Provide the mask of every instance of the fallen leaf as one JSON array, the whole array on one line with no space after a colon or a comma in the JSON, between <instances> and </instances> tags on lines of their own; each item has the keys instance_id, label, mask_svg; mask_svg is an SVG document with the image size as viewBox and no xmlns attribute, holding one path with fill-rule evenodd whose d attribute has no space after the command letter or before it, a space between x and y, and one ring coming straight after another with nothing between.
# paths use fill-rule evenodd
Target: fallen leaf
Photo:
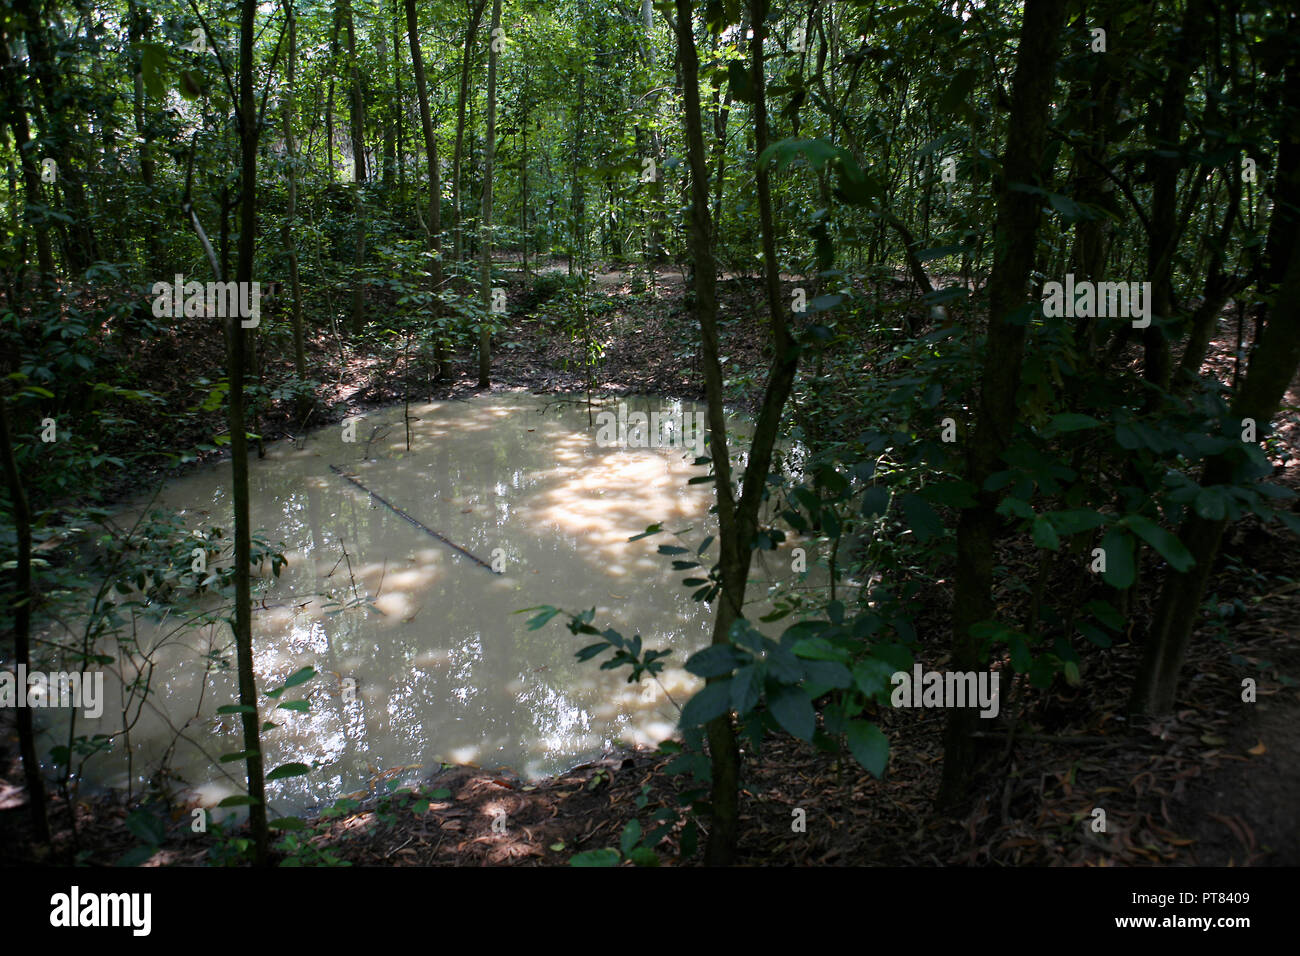
<instances>
[{"instance_id":1,"label":"fallen leaf","mask_svg":"<svg viewBox=\"0 0 1300 956\"><path fill-rule=\"evenodd\" d=\"M1262 740L1260 740L1255 747L1249 749L1247 752L1252 755L1257 756L1262 755L1268 751Z\"/></svg>"}]
</instances>

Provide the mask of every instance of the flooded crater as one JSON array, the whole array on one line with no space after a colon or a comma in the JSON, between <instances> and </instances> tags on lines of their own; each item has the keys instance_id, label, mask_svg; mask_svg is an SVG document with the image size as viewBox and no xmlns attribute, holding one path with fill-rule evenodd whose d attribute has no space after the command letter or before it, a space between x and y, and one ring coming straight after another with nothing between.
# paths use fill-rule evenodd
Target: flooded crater
<instances>
[{"instance_id":1,"label":"flooded crater","mask_svg":"<svg viewBox=\"0 0 1300 956\"><path fill-rule=\"evenodd\" d=\"M249 466L253 534L288 558L281 575L256 583L253 634L257 681L263 693L305 666L320 674L280 699L306 699L309 711L270 710L262 697L262 717L279 725L263 735L267 770L290 761L314 766L311 774L275 782L268 788L274 808L288 813L365 791L383 777L424 777L445 762L508 767L529 778L556 773L619 742L649 744L673 733L678 709L699 683L680 667L690 653L708 641L712 609L694 600L659 544L696 548L710 531L711 484L687 482L708 469L694 465L694 450L601 442L585 404L515 393L413 406L409 450L400 406L268 446L266 458ZM208 806L243 789L242 762L218 763L219 754L240 751L238 716L215 712L237 698L230 626L216 616L207 624L183 627L177 619L133 624L141 648L154 648L151 693L130 734L85 764L87 784L138 788L164 758L180 784ZM641 636L646 647L674 650L659 681L628 685L625 675L573 657L590 640L570 634L560 618L534 631L518 610L552 604L574 612L595 608L594 624ZM231 524L228 461L167 484L155 504L179 512L187 529ZM78 735L121 731L122 685L110 678L104 717L78 721ZM681 415L703 412L700 405L644 397L621 399L630 409ZM629 542L653 522L669 532Z\"/></svg>"}]
</instances>

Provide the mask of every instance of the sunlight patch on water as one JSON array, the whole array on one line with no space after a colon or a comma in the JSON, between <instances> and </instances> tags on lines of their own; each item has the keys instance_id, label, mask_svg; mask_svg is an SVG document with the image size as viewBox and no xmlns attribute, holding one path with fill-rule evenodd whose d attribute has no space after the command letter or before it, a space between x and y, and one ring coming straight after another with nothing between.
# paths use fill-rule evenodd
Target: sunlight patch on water
<instances>
[{"instance_id":1,"label":"sunlight patch on water","mask_svg":"<svg viewBox=\"0 0 1300 956\"><path fill-rule=\"evenodd\" d=\"M275 809L292 812L365 789L390 768L460 763L508 767L532 777L557 773L619 741L651 745L672 733L680 705L700 683L680 667L709 637L713 609L693 601L659 544L695 548L711 530L712 486L686 482L706 472L679 449L599 448L585 407L517 393L413 406L412 448L406 447L401 407L370 412L356 420L356 443L345 443L338 425L267 446L267 458L249 466L254 535L283 550L289 562L281 576L258 586L253 617L256 676L263 692L306 665L320 676L283 696L310 702L309 713L262 707L262 717L279 725L263 736L267 770L291 760L315 766L313 773L269 785ZM219 754L241 751L238 717L215 712L237 698L231 630L223 623L173 630L139 620L140 647L156 649L152 694L129 738L137 789L170 750L170 767L193 798L208 806L243 788L242 763L217 763ZM596 607L595 625L642 636L646 648L673 648L661 683L626 684L625 676L573 658L588 639L570 634L560 618L533 632L517 610L550 603L574 612ZM158 503L181 511L190 529L215 522L230 532L228 462L205 468L165 486ZM494 574L429 535L329 469L334 465L421 523L483 560L505 559L505 574ZM86 763L89 784L121 786L126 782L126 741L119 736L111 753ZM77 733L119 733L121 690L110 678L104 718L78 722ZM700 406L645 398L625 400L632 409L696 411ZM627 541L656 521L680 534ZM209 650L229 666L203 662Z\"/></svg>"}]
</instances>

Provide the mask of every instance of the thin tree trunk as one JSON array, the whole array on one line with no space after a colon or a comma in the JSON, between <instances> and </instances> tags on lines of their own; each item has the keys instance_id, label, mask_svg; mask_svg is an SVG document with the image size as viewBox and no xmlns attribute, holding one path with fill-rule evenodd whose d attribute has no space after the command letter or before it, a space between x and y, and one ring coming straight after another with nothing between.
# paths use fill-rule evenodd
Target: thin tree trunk
<instances>
[{"instance_id":1,"label":"thin tree trunk","mask_svg":"<svg viewBox=\"0 0 1300 956\"><path fill-rule=\"evenodd\" d=\"M12 610L16 671L22 674L30 668L30 620L32 593L32 543L29 507L14 454L8 418L7 401L0 394L0 453L9 490L16 532L16 554L15 591L10 606ZM46 795L36 749L31 708L25 704L16 709L17 730L35 840L49 844L50 834L46 810Z\"/></svg>"},{"instance_id":2,"label":"thin tree trunk","mask_svg":"<svg viewBox=\"0 0 1300 956\"><path fill-rule=\"evenodd\" d=\"M42 99L46 123L42 128L46 148L59 160L59 185L70 221L65 257L69 272L79 273L98 257L94 232L90 222L90 208L87 200L84 181L89 165L82 149L71 107L76 101L62 89L62 75L49 44L47 17L34 0L16 0L13 8L27 20L25 34L28 51L28 67L35 80L34 88Z\"/></svg>"},{"instance_id":3,"label":"thin tree trunk","mask_svg":"<svg viewBox=\"0 0 1300 956\"><path fill-rule=\"evenodd\" d=\"M957 529L957 571L953 609L953 651L950 666L953 671L975 671L986 665L978 640L971 635L971 626L993 617L992 587L998 494L983 489L987 478L997 469L1000 457L1009 445L1018 413L1015 399L1020 380L1027 326L1012 314L1027 304L1027 284L1034 262L1041 203L1036 197L1013 187L1039 182L1066 0L1027 0L1019 45L995 231L997 253L988 286L990 321L974 435L968 446L967 480L978 490L976 506L962 510ZM970 708L950 709L945 732L944 770L938 800L940 807L955 809L965 798L974 764L975 742L971 735L978 712Z\"/></svg>"},{"instance_id":4,"label":"thin tree trunk","mask_svg":"<svg viewBox=\"0 0 1300 956\"><path fill-rule=\"evenodd\" d=\"M524 70L524 91L521 96L522 101L520 179L520 223L522 270L525 277L529 276L528 251L528 147L527 132L529 119L528 110L529 105L527 89L527 68Z\"/></svg>"},{"instance_id":5,"label":"thin tree trunk","mask_svg":"<svg viewBox=\"0 0 1300 956\"><path fill-rule=\"evenodd\" d=\"M1180 154L1184 106L1190 86L1189 80L1196 67L1196 55L1205 33L1206 17L1210 7L1209 0L1190 0L1186 8L1174 54L1168 64L1159 108L1153 117L1151 133L1156 153L1147 161L1152 181L1151 229L1148 239L1147 276L1151 282L1151 325L1144 330L1144 378L1162 390L1168 387L1172 371L1169 342L1158 320L1171 318L1174 308L1172 276L1173 259L1184 224L1177 221L1177 189L1179 176L1185 161ZM1148 400L1149 408L1159 399L1159 391L1152 391Z\"/></svg>"},{"instance_id":6,"label":"thin tree trunk","mask_svg":"<svg viewBox=\"0 0 1300 956\"><path fill-rule=\"evenodd\" d=\"M248 454L245 426L243 384L245 364L245 343L243 326L238 316L229 320L230 369L230 417L232 460L232 496L235 526L234 573L235 597L235 635L243 736L251 804L248 809L257 865L267 864L269 848L265 792L251 632L251 534L249 510ZM242 0L239 67L241 170L240 228L236 280L242 283L252 282L257 221L256 198L256 168L258 135L257 106L254 94L253 57L256 0Z\"/></svg>"},{"instance_id":7,"label":"thin tree trunk","mask_svg":"<svg viewBox=\"0 0 1300 956\"><path fill-rule=\"evenodd\" d=\"M1191 510L1179 530L1179 537L1193 557L1195 564L1186 574L1170 570L1162 588L1129 704L1130 712L1159 715L1169 712L1174 704L1180 672L1227 521L1207 519ZM1279 229L1270 229L1266 253L1274 276L1285 265L1262 333L1251 354L1247 376L1232 404L1231 421L1253 420L1262 431L1277 412L1300 363L1300 246L1288 228L1297 221L1292 218ZM1292 126L1284 120L1277 175L1279 190L1274 215L1296 216L1290 208L1300 187L1300 153ZM1224 452L1207 460L1200 481L1202 488L1234 483L1242 454ZM1288 68L1284 88L1281 116L1292 117L1300 110L1300 70Z\"/></svg>"},{"instance_id":8,"label":"thin tree trunk","mask_svg":"<svg viewBox=\"0 0 1300 956\"><path fill-rule=\"evenodd\" d=\"M407 197L405 173L405 141L404 128L405 113L403 89L401 79L402 70L400 41L402 13L399 7L399 0L393 0L393 15L392 24L394 99L393 112L396 146L396 168L399 203L405 204Z\"/></svg>"},{"instance_id":9,"label":"thin tree trunk","mask_svg":"<svg viewBox=\"0 0 1300 956\"><path fill-rule=\"evenodd\" d=\"M15 149L22 174L26 207L23 212L23 219L27 227L35 237L38 267L42 285L53 278L55 266L47 225L43 216L38 219L36 210L42 205L39 173L27 116L23 108L17 78L7 43L0 37L0 85L13 108L10 113L10 120L15 139Z\"/></svg>"},{"instance_id":10,"label":"thin tree trunk","mask_svg":"<svg viewBox=\"0 0 1300 956\"><path fill-rule=\"evenodd\" d=\"M695 263L696 309L700 324L710 428L709 451L713 469L719 520L721 596L712 634L713 644L729 644L732 623L743 616L743 604L759 512L783 409L793 382L797 356L779 294L779 272L775 254L768 177L761 167L755 172L763 237L765 284L770 315L774 352L738 501L734 497L724 412L717 316L716 276L707 163L700 108L699 63L694 41L692 0L676 0L676 33L684 101L685 128L691 183L690 247ZM724 714L707 725L712 770L711 793L713 824L706 849L706 862L714 866L734 863L738 837L739 749L730 714ZM755 92L756 150L760 154L768 139L762 45L767 11L767 0L754 0L752 11L755 33L751 48L751 79Z\"/></svg>"},{"instance_id":11,"label":"thin tree trunk","mask_svg":"<svg viewBox=\"0 0 1300 956\"><path fill-rule=\"evenodd\" d=\"M390 105L390 109L386 110L382 128L381 168L381 185L384 195L390 195L394 188L396 160L395 127L392 114L394 109L400 105L400 98L395 95ZM388 42L386 34L381 30L377 35L376 46L381 74L386 75L388 71Z\"/></svg>"},{"instance_id":12,"label":"thin tree trunk","mask_svg":"<svg viewBox=\"0 0 1300 956\"><path fill-rule=\"evenodd\" d=\"M486 8L487 0L471 0L463 56L458 99L456 136L453 159L453 256L458 270L463 252L463 216L461 196L461 174L463 159L464 135L473 49L480 21Z\"/></svg>"},{"instance_id":13,"label":"thin tree trunk","mask_svg":"<svg viewBox=\"0 0 1300 956\"><path fill-rule=\"evenodd\" d=\"M138 150L141 181L145 188L145 196L151 196L154 186L155 163L150 154L150 141L145 120L145 92L142 72L138 68L140 54L134 54L137 65L133 79L133 115L135 132L139 142ZM128 40L131 45L141 42L150 24L147 12L142 12L139 6L132 0L128 5ZM158 264L159 246L156 230L149 229L145 236L146 252L149 262Z\"/></svg>"},{"instance_id":14,"label":"thin tree trunk","mask_svg":"<svg viewBox=\"0 0 1300 956\"><path fill-rule=\"evenodd\" d=\"M349 1L344 0L342 10L350 77L351 126L351 146L353 154L353 208L355 233L353 262L351 323L354 336L361 334L365 324L365 286L363 274L366 240L366 222L361 190L366 178L366 169L364 149L364 108L361 82L357 62L353 13Z\"/></svg>"},{"instance_id":15,"label":"thin tree trunk","mask_svg":"<svg viewBox=\"0 0 1300 956\"><path fill-rule=\"evenodd\" d=\"M480 280L484 317L479 333L478 354L479 361L478 384L479 388L488 388L490 384L491 315L492 297L491 280L493 179L496 130L496 88L498 56L496 31L499 26L501 13L501 0L493 0L489 38L487 128L484 155L485 168L480 228L481 274Z\"/></svg>"},{"instance_id":16,"label":"thin tree trunk","mask_svg":"<svg viewBox=\"0 0 1300 956\"><path fill-rule=\"evenodd\" d=\"M292 125L295 100L296 40L296 16L292 0L285 0L288 32L288 45L286 66L287 94L284 99L282 116L283 132L288 160L288 189L286 219L282 229L282 240L288 254L291 297L291 323L293 338L295 375L300 389L304 388L307 380L304 325L298 255L294 230L296 223L298 158ZM312 404L311 400L300 391L296 403L299 417L304 419Z\"/></svg>"},{"instance_id":17,"label":"thin tree trunk","mask_svg":"<svg viewBox=\"0 0 1300 956\"><path fill-rule=\"evenodd\" d=\"M1173 710L1179 677L1193 630L1199 618L1201 603L1228 519L1206 519L1192 511L1182 524L1178 536L1193 557L1195 564L1186 574L1170 570L1162 588L1128 707L1132 713L1160 715ZM1274 417L1300 364L1300 246L1292 245L1289 264L1262 339L1252 355L1249 371L1232 408L1232 420L1253 419L1261 428ZM1240 458L1239 451L1235 456L1225 453L1207 460L1200 482L1204 488L1233 483Z\"/></svg>"},{"instance_id":18,"label":"thin tree trunk","mask_svg":"<svg viewBox=\"0 0 1300 956\"><path fill-rule=\"evenodd\" d=\"M421 126L427 160L430 189L429 231L433 258L431 269L431 314L435 319L442 314L441 301L444 281L443 270L441 213L441 188L437 144L432 124L425 71L418 34L418 19L414 0L404 0L405 11L414 76L421 119ZM441 329L436 329L435 360L439 379L445 376L445 348Z\"/></svg>"}]
</instances>

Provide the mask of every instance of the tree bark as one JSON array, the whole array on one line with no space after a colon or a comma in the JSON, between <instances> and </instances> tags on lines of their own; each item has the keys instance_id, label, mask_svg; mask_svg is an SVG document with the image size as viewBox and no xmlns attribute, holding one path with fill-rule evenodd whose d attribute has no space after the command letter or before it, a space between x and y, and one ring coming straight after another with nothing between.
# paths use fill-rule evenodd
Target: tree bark
<instances>
[{"instance_id":1,"label":"tree bark","mask_svg":"<svg viewBox=\"0 0 1300 956\"><path fill-rule=\"evenodd\" d=\"M1182 154L1181 131L1190 78L1197 65L1196 52L1202 45L1210 0L1189 0L1174 55L1168 63L1159 109L1152 119L1152 138L1155 150L1177 153L1172 156L1155 155L1147 162L1152 178L1151 230L1148 236L1147 275L1152 284L1151 325L1144 330L1144 378L1162 390L1168 387L1172 372L1170 348L1165 329L1158 322L1172 317L1174 302L1172 275L1173 259L1184 224L1177 222L1177 184L1185 160ZM1159 392L1152 392L1149 404L1158 400Z\"/></svg>"},{"instance_id":2,"label":"tree bark","mask_svg":"<svg viewBox=\"0 0 1300 956\"><path fill-rule=\"evenodd\" d=\"M491 274L492 243L491 238L494 162L496 131L496 86L498 57L496 32L500 24L501 0L493 0L489 38L487 127L484 154L484 179L480 225L480 251L481 255L480 280L484 317L479 331L478 354L478 387L490 388L492 301Z\"/></svg>"},{"instance_id":3,"label":"tree bark","mask_svg":"<svg viewBox=\"0 0 1300 956\"><path fill-rule=\"evenodd\" d=\"M269 851L265 791L251 632L251 534L249 508L248 452L245 425L243 383L245 364L245 342L242 324L238 316L229 320L230 419L232 459L232 494L235 528L234 569L235 601L235 638L242 723L250 799L249 817L257 865L266 865ZM257 221L256 200L256 170L258 130L253 71L254 34L257 0L242 0L239 67L241 170L240 226L236 280L242 283L252 282Z\"/></svg>"},{"instance_id":4,"label":"tree bark","mask_svg":"<svg viewBox=\"0 0 1300 956\"><path fill-rule=\"evenodd\" d=\"M471 0L463 56L458 99L456 136L453 158L453 257L459 270L463 249L463 220L461 196L461 174L463 159L464 137L473 49L480 21L486 8L487 0Z\"/></svg>"},{"instance_id":5,"label":"tree bark","mask_svg":"<svg viewBox=\"0 0 1300 956\"><path fill-rule=\"evenodd\" d=\"M293 341L295 374L299 389L304 388L307 380L304 327L298 253L294 232L296 221L298 157L292 125L295 99L296 45L296 16L292 0L285 0L288 36L286 68L287 94L283 103L282 124L288 162L287 177L288 181L286 218L282 231L282 240L288 255L291 298L291 322ZM313 402L299 390L296 404L299 417L304 419Z\"/></svg>"},{"instance_id":6,"label":"tree bark","mask_svg":"<svg viewBox=\"0 0 1300 956\"><path fill-rule=\"evenodd\" d=\"M441 187L437 143L433 129L429 104L426 76L418 34L418 18L414 0L404 0L405 11L413 71L421 119L421 126L427 160L430 192L429 229L433 259L431 269L431 314L436 320L442 313L442 297L444 281L442 243L441 206ZM442 330L436 328L435 361L439 380L445 376L445 349Z\"/></svg>"},{"instance_id":7,"label":"tree bark","mask_svg":"<svg viewBox=\"0 0 1300 956\"><path fill-rule=\"evenodd\" d=\"M19 90L15 69L5 38L0 37L0 88L4 89L10 112L9 120L15 136L15 149L22 174L26 207L22 218L35 238L38 268L42 285L53 278L55 266L47 225L42 216L38 222L35 210L43 204L40 185L40 176L27 117Z\"/></svg>"},{"instance_id":8,"label":"tree bark","mask_svg":"<svg viewBox=\"0 0 1300 956\"><path fill-rule=\"evenodd\" d=\"M352 330L354 335L359 335L365 326L365 286L363 272L366 241L366 221L361 189L366 179L366 169L364 149L364 109L362 89L357 61L353 13L349 1L344 0L342 10L349 64L350 82L350 108L351 145L353 156L353 208L355 227L352 297Z\"/></svg>"},{"instance_id":9,"label":"tree bark","mask_svg":"<svg viewBox=\"0 0 1300 956\"><path fill-rule=\"evenodd\" d=\"M976 506L962 510L957 529L957 570L953 611L953 651L950 667L956 671L976 671L987 663L970 627L993 616L992 586L998 494L982 488L1011 441L1018 414L1015 398L1020 381L1026 330L1024 319L1013 314L1027 304L1027 284L1034 261L1041 202L1032 194L1015 190L1015 185L1039 183L1066 0L1027 0L1019 45L995 230L997 251L989 284L989 327L974 436L968 445L966 479L977 489ZM975 759L975 709L950 709L945 730L945 757L938 806L954 809L965 800Z\"/></svg>"},{"instance_id":10,"label":"tree bark","mask_svg":"<svg viewBox=\"0 0 1300 956\"><path fill-rule=\"evenodd\" d=\"M1162 589L1128 707L1132 713L1159 715L1173 710L1180 672L1200 610L1201 602L1228 519L1210 520L1191 512L1180 527L1179 537L1196 562L1186 574L1170 570ZM1245 382L1232 407L1233 419L1254 419L1261 427L1275 415L1300 364L1300 246L1291 245L1289 264L1273 307L1271 319L1252 358ZM1199 482L1204 487L1232 483L1238 459L1225 454L1208 459Z\"/></svg>"},{"instance_id":11,"label":"tree bark","mask_svg":"<svg viewBox=\"0 0 1300 956\"><path fill-rule=\"evenodd\" d=\"M1210 520L1190 511L1179 530L1179 538L1191 553L1196 564L1186 573L1169 571L1162 588L1128 707L1132 713L1164 714L1173 708L1181 668L1227 520ZM1271 274L1277 276L1285 263L1264 330L1252 352L1246 377L1231 406L1233 420L1254 419L1261 431L1277 412L1300 363L1300 245L1293 241L1294 210L1279 202L1274 215L1291 217L1275 230L1271 222L1266 252ZM1289 199L1300 182L1300 140L1292 117L1300 111L1300 83L1295 82L1300 70L1288 68L1284 87L1278 172L1279 198ZM1233 483L1241 455L1225 453L1207 459L1199 483L1204 487Z\"/></svg>"},{"instance_id":12,"label":"tree bark","mask_svg":"<svg viewBox=\"0 0 1300 956\"><path fill-rule=\"evenodd\" d=\"M9 490L16 532L16 554L15 591L11 603L14 637L16 672L26 672L30 667L30 619L33 594L32 577L32 543L29 507L12 446L6 398L0 395L0 453ZM31 708L24 704L16 709L17 728L34 836L39 843L49 844L50 836L46 808L46 795L36 748Z\"/></svg>"}]
</instances>

